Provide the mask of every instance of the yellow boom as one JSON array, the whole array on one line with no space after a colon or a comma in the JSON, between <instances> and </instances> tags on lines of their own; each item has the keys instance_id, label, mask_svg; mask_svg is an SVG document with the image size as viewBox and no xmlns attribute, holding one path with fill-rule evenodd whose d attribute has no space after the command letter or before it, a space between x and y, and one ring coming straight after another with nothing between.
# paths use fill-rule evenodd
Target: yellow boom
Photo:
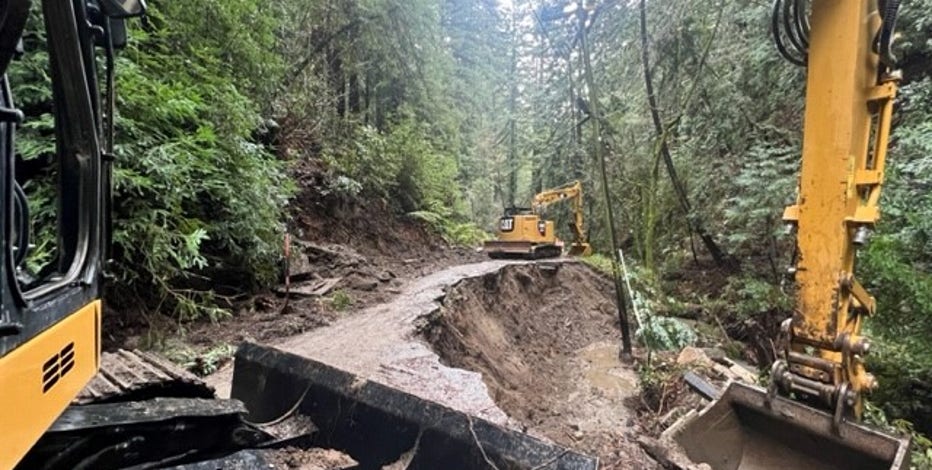
<instances>
[{"instance_id":1,"label":"yellow boom","mask_svg":"<svg viewBox=\"0 0 932 470\"><path fill-rule=\"evenodd\" d=\"M570 248L569 254L575 256L587 256L592 253L590 244L586 242L583 213L583 192L581 183L577 180L562 187L546 190L538 194L533 198L532 207L535 213L539 214L546 207L552 204L570 199L573 201L573 210L574 218L573 222L569 224L574 235L575 241Z\"/></svg>"},{"instance_id":2,"label":"yellow boom","mask_svg":"<svg viewBox=\"0 0 932 470\"><path fill-rule=\"evenodd\" d=\"M792 269L797 287L796 313L782 324L783 356L773 365L769 390L733 383L725 394L685 427L668 431L693 461L707 463L713 469L792 468L825 469L857 468L890 470L904 467L909 440L888 435L858 423L862 415L864 395L877 386L875 378L864 369L864 358L870 351L870 342L860 334L864 320L875 311L875 300L855 278L856 251L867 242L879 215L878 202L884 174L893 105L900 74L894 70L890 49L899 1L863 0L775 0L773 24L777 26L780 10L791 32L783 34L773 29L778 50L794 63L808 66L803 144L797 203L785 209L783 220L797 231L798 259Z\"/></svg>"}]
</instances>

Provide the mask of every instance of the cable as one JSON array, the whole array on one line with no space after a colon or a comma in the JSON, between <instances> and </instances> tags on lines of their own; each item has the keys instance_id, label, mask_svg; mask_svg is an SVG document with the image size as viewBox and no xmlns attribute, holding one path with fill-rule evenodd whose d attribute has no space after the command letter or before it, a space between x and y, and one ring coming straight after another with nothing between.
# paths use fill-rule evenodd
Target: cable
<instances>
[{"instance_id":1,"label":"cable","mask_svg":"<svg viewBox=\"0 0 932 470\"><path fill-rule=\"evenodd\" d=\"M801 38L806 49L809 47L809 39L810 25L808 11L808 0L795 0L796 2L795 11L796 15L795 19L796 27L801 35Z\"/></svg>"},{"instance_id":2,"label":"cable","mask_svg":"<svg viewBox=\"0 0 932 470\"><path fill-rule=\"evenodd\" d=\"M771 15L771 31L775 45L782 56L794 65L805 66L807 62L809 39L808 0L774 0Z\"/></svg>"},{"instance_id":3,"label":"cable","mask_svg":"<svg viewBox=\"0 0 932 470\"><path fill-rule=\"evenodd\" d=\"M806 56L807 47L800 36L795 19L798 18L797 9L797 2L794 0L783 0L783 14L782 21L785 34L793 48L802 55Z\"/></svg>"},{"instance_id":4,"label":"cable","mask_svg":"<svg viewBox=\"0 0 932 470\"><path fill-rule=\"evenodd\" d=\"M259 423L252 422L245 420L248 424L259 427L265 427L277 425L292 416L299 408L303 404L304 400L312 387L312 383L309 383L304 391L294 404L285 413L270 421Z\"/></svg>"},{"instance_id":5,"label":"cable","mask_svg":"<svg viewBox=\"0 0 932 470\"><path fill-rule=\"evenodd\" d=\"M898 12L901 0L887 0L881 10L883 22L878 36L880 60L883 64L891 68L895 66L896 59L891 50Z\"/></svg>"}]
</instances>

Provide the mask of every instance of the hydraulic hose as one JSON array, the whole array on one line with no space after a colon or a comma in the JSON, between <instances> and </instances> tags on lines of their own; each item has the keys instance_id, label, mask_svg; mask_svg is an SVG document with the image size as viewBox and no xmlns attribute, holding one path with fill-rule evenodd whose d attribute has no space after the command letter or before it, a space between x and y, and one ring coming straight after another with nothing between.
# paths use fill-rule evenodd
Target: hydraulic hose
<instances>
[{"instance_id":1,"label":"hydraulic hose","mask_svg":"<svg viewBox=\"0 0 932 470\"><path fill-rule=\"evenodd\" d=\"M892 52L892 47L893 37L895 30L899 7L901 2L900 0L887 0L883 6L881 11L882 19L882 24L879 36L879 54L881 62L888 67L895 67L896 59Z\"/></svg>"},{"instance_id":2,"label":"hydraulic hose","mask_svg":"<svg viewBox=\"0 0 932 470\"><path fill-rule=\"evenodd\" d=\"M806 56L807 47L801 37L798 28L797 16L797 0L782 0L783 6L783 15L782 20L785 34L792 46L798 53L804 57Z\"/></svg>"},{"instance_id":3,"label":"hydraulic hose","mask_svg":"<svg viewBox=\"0 0 932 470\"><path fill-rule=\"evenodd\" d=\"M809 33L810 29L809 16L807 11L808 7L808 0L795 0L794 13L795 27L800 37L804 49L808 51L809 43Z\"/></svg>"},{"instance_id":4,"label":"hydraulic hose","mask_svg":"<svg viewBox=\"0 0 932 470\"><path fill-rule=\"evenodd\" d=\"M806 16L805 1L793 0L774 0L772 9L771 22L771 31L775 45L782 56L794 65L805 66L807 59L807 50L808 38L807 28L801 28L808 24L808 20L800 18ZM785 42L784 36L788 39L789 43Z\"/></svg>"}]
</instances>

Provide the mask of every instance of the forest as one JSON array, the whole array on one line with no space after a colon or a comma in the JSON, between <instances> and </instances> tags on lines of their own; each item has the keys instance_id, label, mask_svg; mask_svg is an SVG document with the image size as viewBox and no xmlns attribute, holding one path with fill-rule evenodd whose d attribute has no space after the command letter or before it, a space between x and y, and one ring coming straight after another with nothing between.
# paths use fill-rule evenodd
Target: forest
<instances>
[{"instance_id":1,"label":"forest","mask_svg":"<svg viewBox=\"0 0 932 470\"><path fill-rule=\"evenodd\" d=\"M610 272L615 249L622 248L630 275L625 297L643 314L659 320L636 336L673 350L696 339L687 318L721 326L727 348L765 370L778 354L769 341L793 310L793 281L787 274L796 242L781 220L784 207L795 202L801 152L806 70L783 59L771 40L771 3L758 1L472 0L187 0L150 0L145 20L131 24L129 45L116 56L117 109L113 252L108 285L109 302L121 315L166 316L180 331L193 322L223 322L235 315L234 302L281 283L283 237L308 212L336 218L377 214L420 223L452 246L475 248L492 236L503 208L527 205L534 193L575 180L583 182L589 239L597 253L589 262ZM858 258L858 277L877 299L878 313L865 324L876 345L867 362L881 386L870 398L868 419L914 433L920 449L931 463L932 385L932 15L932 0L902 2L895 51L903 77L896 106L878 230ZM27 55L10 69L10 83L27 120L17 139L23 161L40 160L53 153L51 105L44 40L36 15L23 41ZM36 227L55 223L54 196L45 185L26 186ZM54 238L38 238L28 263L37 267L54 257ZM568 209L553 212L564 239Z\"/></svg>"}]
</instances>

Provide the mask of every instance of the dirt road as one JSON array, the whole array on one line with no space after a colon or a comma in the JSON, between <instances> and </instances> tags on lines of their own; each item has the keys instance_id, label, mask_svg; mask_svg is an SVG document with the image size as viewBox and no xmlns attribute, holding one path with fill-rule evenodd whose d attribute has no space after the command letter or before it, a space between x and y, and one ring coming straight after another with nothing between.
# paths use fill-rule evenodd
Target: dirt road
<instances>
[{"instance_id":1,"label":"dirt road","mask_svg":"<svg viewBox=\"0 0 932 470\"><path fill-rule=\"evenodd\" d=\"M430 346L417 337L418 319L438 309L446 288L466 278L476 277L500 270L504 265L524 263L511 261L487 261L451 267L411 281L402 288L400 293L387 303L375 305L328 326L270 343L279 349L308 357L351 372L398 388L407 392L501 424L510 424L506 415L492 400L489 392L479 373L444 366ZM218 396L229 397L233 368L228 365L207 378L207 383L216 388Z\"/></svg>"}]
</instances>

